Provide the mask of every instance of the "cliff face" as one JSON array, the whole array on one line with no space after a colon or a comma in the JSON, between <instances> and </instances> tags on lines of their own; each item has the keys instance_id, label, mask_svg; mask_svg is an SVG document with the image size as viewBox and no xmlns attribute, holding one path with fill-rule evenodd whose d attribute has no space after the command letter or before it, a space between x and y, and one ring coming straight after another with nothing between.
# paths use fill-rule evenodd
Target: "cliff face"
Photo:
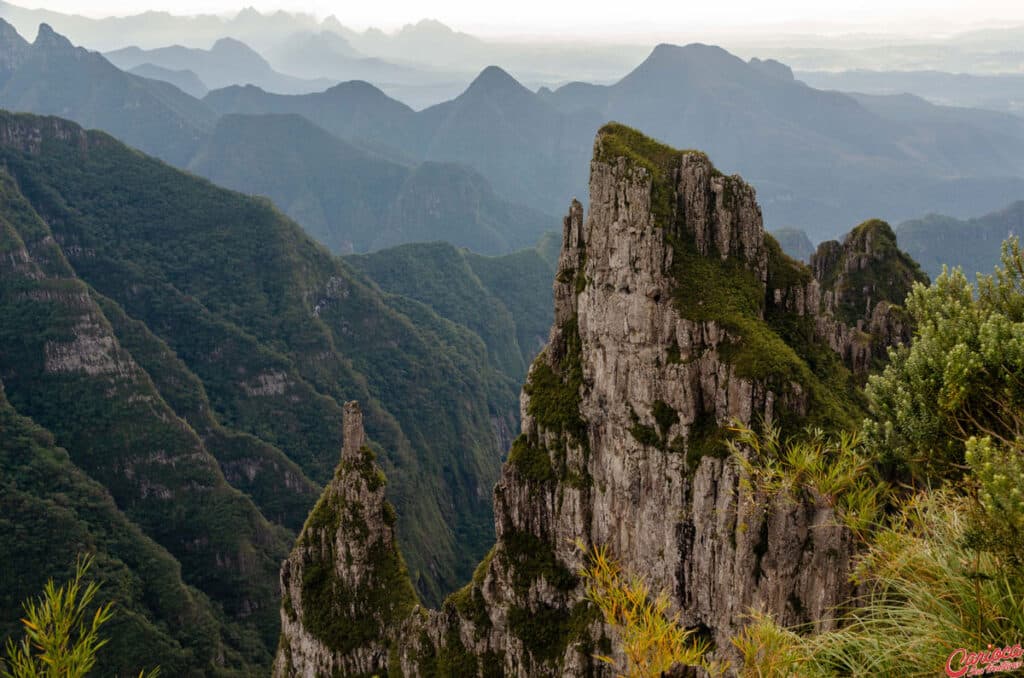
<instances>
[{"instance_id":1,"label":"cliff face","mask_svg":"<svg viewBox=\"0 0 1024 678\"><path fill-rule=\"evenodd\" d=\"M806 423L847 424L861 412L854 378L817 330L824 317L841 326L823 302L821 284L807 267L788 258L765 232L753 190L739 178L722 176L702 153L671 150L619 125L608 125L598 134L591 170L589 215L574 201L565 220L559 268L554 287L555 320L547 346L532 365L521 398L522 432L513 444L494 494L497 542L468 585L448 598L442 610L413 614L392 636L396 647L388 665L407 675L602 675L593 653L610 651L610 639L574 575L582 563L573 543L607 544L626 567L645 576L655 589L669 590L685 624L699 629L728 658L731 639L752 607L771 611L782 624L812 623L827 627L830 610L847 599L852 540L826 505L760 496L743 486L737 465L726 457L722 427L734 419L756 427L771 423L789 428Z\"/></svg>"},{"instance_id":2,"label":"cliff face","mask_svg":"<svg viewBox=\"0 0 1024 678\"><path fill-rule=\"evenodd\" d=\"M281 613L282 635L273 673L277 676L368 675L387 662L391 633L412 610L417 600L394 535L395 511L384 495L385 479L366 443L362 412L356 401L344 405L344 443L340 463L299 536L296 546L281 567L281 586L283 602Z\"/></svg>"},{"instance_id":3,"label":"cliff face","mask_svg":"<svg viewBox=\"0 0 1024 678\"><path fill-rule=\"evenodd\" d=\"M910 319L900 305L917 281L927 284L928 278L913 259L898 248L895 234L887 223L879 220L868 220L851 231L842 242L828 241L821 243L810 262L815 278L826 291L822 296L822 309L817 322L818 333L840 354L855 373L862 378L886 359L888 346L909 342L912 334Z\"/></svg>"}]
</instances>

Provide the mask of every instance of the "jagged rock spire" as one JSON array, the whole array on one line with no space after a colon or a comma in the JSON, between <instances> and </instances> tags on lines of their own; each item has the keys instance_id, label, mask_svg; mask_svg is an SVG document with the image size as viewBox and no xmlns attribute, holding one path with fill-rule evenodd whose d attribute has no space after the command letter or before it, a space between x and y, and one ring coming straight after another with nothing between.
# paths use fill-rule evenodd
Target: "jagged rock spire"
<instances>
[{"instance_id":1,"label":"jagged rock spire","mask_svg":"<svg viewBox=\"0 0 1024 678\"><path fill-rule=\"evenodd\" d=\"M363 416L358 401L349 401L344 404L343 415L343 440L342 459L355 459L366 443L366 436L363 424Z\"/></svg>"},{"instance_id":2,"label":"jagged rock spire","mask_svg":"<svg viewBox=\"0 0 1024 678\"><path fill-rule=\"evenodd\" d=\"M494 493L496 544L467 586L449 597L441 611L420 611L389 627L369 616L376 655L362 647L360 663L321 663L321 668L381 670L380 651L387 645L402 675L529 676L608 675L593 655L614 653L598 612L587 602L576 573L581 563L573 542L607 544L621 563L669 595L685 626L699 628L726 658L733 659L731 640L753 608L771 612L781 624L810 624L825 628L851 591L848 576L854 541L828 506L814 500L766 496L742 482L740 467L725 451L722 427L734 419L753 426L769 420L794 430L809 420L858 415L849 373L815 328L823 313L822 287L809 268L786 257L765 232L753 189L737 176L723 176L703 153L668 148L622 125L610 124L598 132L591 167L589 213L574 200L563 223L563 245L554 287L555 319L547 345L532 365L522 395L522 433L513 444ZM359 487L347 475L364 454L350 449L352 419L346 422L346 443L341 466L320 504L345 506ZM319 504L299 541L316 554L323 553L322 542L304 542L324 511ZM340 579L348 586L366 587L356 567L349 567ZM350 540L340 530L332 547L344 553Z\"/></svg>"},{"instance_id":3,"label":"jagged rock spire","mask_svg":"<svg viewBox=\"0 0 1024 678\"><path fill-rule=\"evenodd\" d=\"M395 538L395 511L385 496L386 481L367 443L360 405L353 401L344 404L344 439L340 462L333 477L307 520L293 550L281 567L282 611L282 636L274 667L274 676L369 675L380 672L386 673L389 652L401 623L418 602Z\"/></svg>"}]
</instances>

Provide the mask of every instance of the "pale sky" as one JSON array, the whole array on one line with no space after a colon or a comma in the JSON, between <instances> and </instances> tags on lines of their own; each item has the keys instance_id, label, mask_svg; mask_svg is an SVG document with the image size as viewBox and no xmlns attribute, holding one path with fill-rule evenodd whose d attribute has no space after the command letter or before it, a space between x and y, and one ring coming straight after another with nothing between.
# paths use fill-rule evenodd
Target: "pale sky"
<instances>
[{"instance_id":1,"label":"pale sky","mask_svg":"<svg viewBox=\"0 0 1024 678\"><path fill-rule=\"evenodd\" d=\"M862 31L909 34L956 32L967 28L1024 22L1024 0L615 0L516 0L509 2L486 0L190 0L13 0L13 4L95 16L135 14L149 9L166 10L176 14L211 13L232 14L248 4L262 11L281 9L313 13L321 17L334 14L345 24L357 29L373 26L389 29L424 18L435 18L457 29L482 34L633 34L714 29L749 30L784 27L799 31L832 32Z\"/></svg>"}]
</instances>

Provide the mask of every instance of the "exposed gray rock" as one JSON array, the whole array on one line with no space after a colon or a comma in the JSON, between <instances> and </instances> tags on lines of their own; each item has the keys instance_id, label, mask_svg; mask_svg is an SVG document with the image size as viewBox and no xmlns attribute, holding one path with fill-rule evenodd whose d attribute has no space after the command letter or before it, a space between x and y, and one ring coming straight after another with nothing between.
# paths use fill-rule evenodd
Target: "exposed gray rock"
<instances>
[{"instance_id":1,"label":"exposed gray rock","mask_svg":"<svg viewBox=\"0 0 1024 678\"><path fill-rule=\"evenodd\" d=\"M927 283L928 279L916 262L898 248L895 235L888 224L879 220L869 220L851 231L842 242L828 241L821 243L810 261L815 279L825 289L817 319L817 332L844 360L858 378L865 379L868 372L886 359L888 347L909 343L913 330L909 317L901 305L915 282Z\"/></svg>"},{"instance_id":2,"label":"exposed gray rock","mask_svg":"<svg viewBox=\"0 0 1024 678\"><path fill-rule=\"evenodd\" d=\"M613 652L598 612L586 601L576 573L583 564L575 543L606 544L626 568L644 576L654 589L668 591L684 623L707 633L719 658L737 660L730 642L754 608L772 613L780 623L830 627L834 609L848 599L853 540L823 500L766 495L742 482L740 466L726 454L720 428L734 420L753 426L779 421L800 422L825 405L815 394L825 387L803 362L801 370L743 365L736 355L756 340L789 352L767 315L805 322L811 336L820 324L842 348L851 330L832 316L830 291L806 267L785 257L766 242L754 191L739 178L722 176L703 154L659 148L653 160L637 153L616 155L618 127L611 126L598 135L591 170L589 214L574 200L564 221L562 248L554 287L555 321L546 347L532 365L521 399L522 426L494 492L497 543L468 586L450 597L441 611L419 610L384 635L404 676L431 676L443 664L456 675L552 676L609 675L609 668L593 659L596 651ZM686 276L699 276L709 265L728 272L739 285L754 285L757 306L737 321L735 309L709 308L702 299L680 299ZM840 253L821 265L823 271L842 259ZM877 324L892 323L883 309ZM836 359L835 370L850 376Z\"/></svg>"},{"instance_id":3,"label":"exposed gray rock","mask_svg":"<svg viewBox=\"0 0 1024 678\"><path fill-rule=\"evenodd\" d=\"M293 550L281 567L282 608L281 613L282 635L274 666L274 676L370 675L387 664L389 651L401 624L417 601L394 537L394 510L385 498L385 480L367 445L360 406L354 401L344 404L344 442L339 466L306 523Z\"/></svg>"}]
</instances>

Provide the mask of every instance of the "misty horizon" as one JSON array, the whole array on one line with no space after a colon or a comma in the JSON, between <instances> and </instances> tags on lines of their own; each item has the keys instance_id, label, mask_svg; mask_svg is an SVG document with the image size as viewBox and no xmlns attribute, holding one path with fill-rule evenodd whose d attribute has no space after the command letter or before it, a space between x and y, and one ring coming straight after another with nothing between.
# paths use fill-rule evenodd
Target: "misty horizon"
<instances>
[{"instance_id":1,"label":"misty horizon","mask_svg":"<svg viewBox=\"0 0 1024 678\"><path fill-rule=\"evenodd\" d=\"M980 30L1015 28L1024 24L1024 5L992 1L984 3L944 2L947 12L937 11L934 3L904 2L896 6L875 0L858 4L858 13L789 0L781 12L775 4L770 16L756 9L761 3L741 2L718 8L704 8L690 16L632 5L612 12L587 13L575 3L562 3L555 12L539 3L526 3L526 8L539 14L536 18L505 17L484 20L466 11L470 3L453 0L424 13L417 4L401 0L364 7L340 7L325 0L298 3L243 0L236 2L181 2L170 5L159 2L133 2L128 9L120 3L59 0L4 3L17 8L46 11L93 19L128 18L155 11L177 17L217 17L229 22L248 9L267 15L283 11L296 16L309 16L319 23L332 18L347 28L358 32L379 31L391 35L418 24L437 22L455 31L492 41L573 43L597 41L644 44L730 41L753 44L787 44L792 47L837 41L865 46L903 41L942 41ZM659 16L658 22L637 20L636 15Z\"/></svg>"}]
</instances>

